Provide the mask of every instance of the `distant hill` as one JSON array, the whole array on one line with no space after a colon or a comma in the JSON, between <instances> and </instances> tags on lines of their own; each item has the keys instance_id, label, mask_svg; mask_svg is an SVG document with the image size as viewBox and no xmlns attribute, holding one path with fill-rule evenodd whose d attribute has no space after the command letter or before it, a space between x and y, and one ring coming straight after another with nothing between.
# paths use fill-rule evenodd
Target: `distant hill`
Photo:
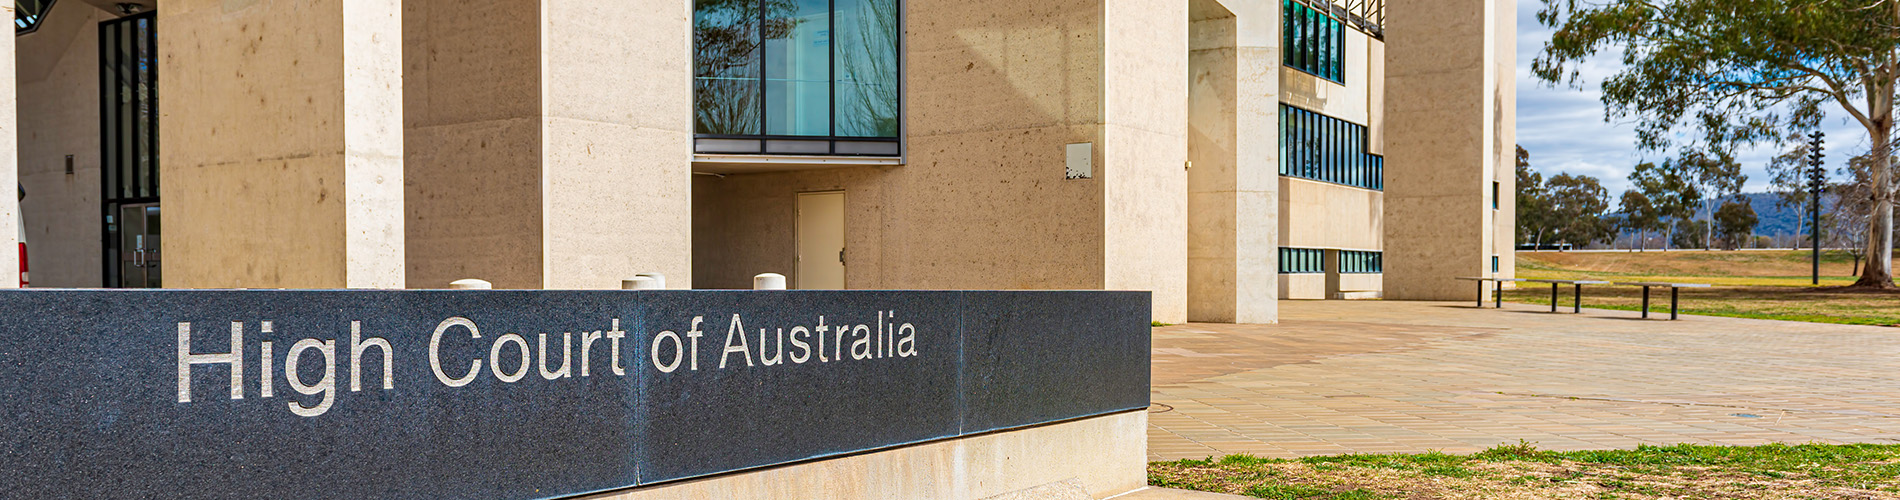
<instances>
[{"instance_id":1,"label":"distant hill","mask_svg":"<svg viewBox=\"0 0 1900 500\"><path fill-rule=\"evenodd\" d=\"M1805 207L1779 207L1780 198L1775 193L1744 193L1760 221L1755 230L1756 234L1779 237L1805 234L1809 209ZM1824 212L1832 207L1823 207Z\"/></svg>"}]
</instances>

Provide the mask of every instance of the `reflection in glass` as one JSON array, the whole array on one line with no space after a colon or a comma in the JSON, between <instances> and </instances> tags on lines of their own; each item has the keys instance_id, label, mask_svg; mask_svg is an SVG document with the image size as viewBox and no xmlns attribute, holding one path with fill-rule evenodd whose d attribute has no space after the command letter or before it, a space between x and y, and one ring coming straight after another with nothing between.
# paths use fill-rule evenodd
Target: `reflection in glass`
<instances>
[{"instance_id":1,"label":"reflection in glass","mask_svg":"<svg viewBox=\"0 0 1900 500\"><path fill-rule=\"evenodd\" d=\"M759 13L759 0L695 0L694 24L695 50L695 129L698 134L751 135L760 133L760 102L759 41L764 34Z\"/></svg>"},{"instance_id":2,"label":"reflection in glass","mask_svg":"<svg viewBox=\"0 0 1900 500\"><path fill-rule=\"evenodd\" d=\"M897 0L836 0L834 36L836 65L836 135L856 137L898 137L898 45Z\"/></svg>"},{"instance_id":3,"label":"reflection in glass","mask_svg":"<svg viewBox=\"0 0 1900 500\"><path fill-rule=\"evenodd\" d=\"M695 0L695 130L701 135L745 135L896 139L900 131L899 0ZM844 153L843 146L827 146L838 154L886 154L882 153Z\"/></svg>"},{"instance_id":4,"label":"reflection in glass","mask_svg":"<svg viewBox=\"0 0 1900 500\"><path fill-rule=\"evenodd\" d=\"M786 2L767 2L766 19L781 19L785 27L778 36L766 38L764 59L766 83L766 135L830 136L830 78L831 26L828 0L793 0Z\"/></svg>"}]
</instances>

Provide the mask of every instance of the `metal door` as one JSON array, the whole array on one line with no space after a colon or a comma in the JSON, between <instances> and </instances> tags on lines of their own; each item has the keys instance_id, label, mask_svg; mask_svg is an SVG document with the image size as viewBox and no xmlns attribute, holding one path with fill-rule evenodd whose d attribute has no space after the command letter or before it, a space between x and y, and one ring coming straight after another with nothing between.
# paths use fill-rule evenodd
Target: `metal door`
<instances>
[{"instance_id":1,"label":"metal door","mask_svg":"<svg viewBox=\"0 0 1900 500\"><path fill-rule=\"evenodd\" d=\"M122 205L119 212L120 228L120 286L126 288L162 288L162 256L160 250L160 208L158 204Z\"/></svg>"}]
</instances>

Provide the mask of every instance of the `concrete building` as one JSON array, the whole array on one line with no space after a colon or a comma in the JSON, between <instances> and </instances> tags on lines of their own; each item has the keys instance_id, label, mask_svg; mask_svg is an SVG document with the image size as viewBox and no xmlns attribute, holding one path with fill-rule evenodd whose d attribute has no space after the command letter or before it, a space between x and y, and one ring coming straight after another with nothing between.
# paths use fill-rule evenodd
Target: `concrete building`
<instances>
[{"instance_id":1,"label":"concrete building","mask_svg":"<svg viewBox=\"0 0 1900 500\"><path fill-rule=\"evenodd\" d=\"M1151 289L1157 321L1273 322L1280 298L1469 299L1456 276L1511 273L1514 3L1504 0L963 0L600 1L596 0L60 0L19 2L19 35L0 46L16 76L0 109L0 184L18 179L25 198L0 197L0 238L13 239L21 210L34 287L440 288L461 277L487 279L500 288L611 288L639 272L664 272L671 287L746 288L757 273L784 273L794 288ZM17 267L15 252L0 252L0 270Z\"/></svg>"}]
</instances>

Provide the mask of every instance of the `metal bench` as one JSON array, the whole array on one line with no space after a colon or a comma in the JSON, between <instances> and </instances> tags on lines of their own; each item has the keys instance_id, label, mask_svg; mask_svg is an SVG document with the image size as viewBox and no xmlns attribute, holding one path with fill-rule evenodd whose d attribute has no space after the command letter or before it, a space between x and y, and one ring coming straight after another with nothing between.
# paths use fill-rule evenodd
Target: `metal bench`
<instances>
[{"instance_id":1,"label":"metal bench","mask_svg":"<svg viewBox=\"0 0 1900 500\"><path fill-rule=\"evenodd\" d=\"M1573 313L1581 313L1581 292L1584 285L1606 285L1612 283L1608 281L1590 280L1565 280L1543 279L1533 279L1524 281L1539 283L1551 283L1551 313L1557 312L1559 293L1559 285L1568 284L1574 286L1573 297Z\"/></svg>"},{"instance_id":2,"label":"metal bench","mask_svg":"<svg viewBox=\"0 0 1900 500\"><path fill-rule=\"evenodd\" d=\"M1484 282L1493 282L1492 298L1494 299L1494 307L1501 308L1502 286L1502 282L1518 282L1529 281L1524 279L1509 278L1481 277L1456 277L1457 280L1475 281L1478 287L1476 303L1476 307L1482 308L1485 296Z\"/></svg>"},{"instance_id":3,"label":"metal bench","mask_svg":"<svg viewBox=\"0 0 1900 500\"><path fill-rule=\"evenodd\" d=\"M1619 282L1615 285L1630 286L1637 286L1643 288L1643 295L1641 311L1641 317L1647 319L1650 313L1649 309L1650 303L1650 288L1655 287L1668 287L1670 291L1670 320L1678 320L1679 290L1683 288L1711 288L1710 284L1656 282Z\"/></svg>"}]
</instances>

